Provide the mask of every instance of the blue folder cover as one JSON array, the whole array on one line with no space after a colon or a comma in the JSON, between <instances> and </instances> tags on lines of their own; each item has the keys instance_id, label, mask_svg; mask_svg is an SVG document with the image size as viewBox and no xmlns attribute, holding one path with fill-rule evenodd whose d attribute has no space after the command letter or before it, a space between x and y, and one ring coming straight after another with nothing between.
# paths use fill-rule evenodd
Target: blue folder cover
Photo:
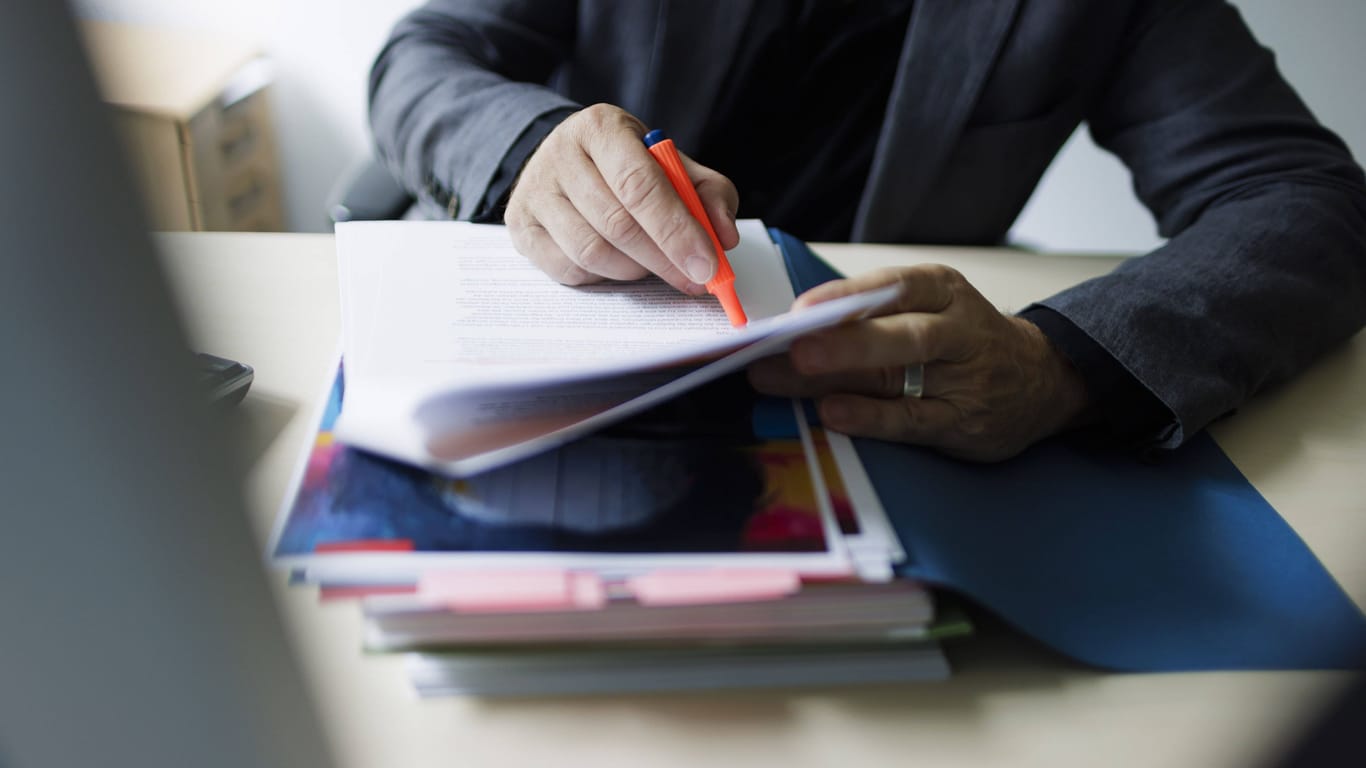
<instances>
[{"instance_id":1,"label":"blue folder cover","mask_svg":"<svg viewBox=\"0 0 1366 768\"><path fill-rule=\"evenodd\" d=\"M1155 465L1060 438L1044 441L1013 460L988 466L961 462L916 447L858 438L855 445L909 558L904 573L967 596L1027 634L1080 661L1110 669L1138 671L1346 668L1359 666L1366 651L1366 619L1294 531L1260 495L1207 434L1201 433ZM798 292L839 276L798 239L772 229Z\"/></svg>"}]
</instances>

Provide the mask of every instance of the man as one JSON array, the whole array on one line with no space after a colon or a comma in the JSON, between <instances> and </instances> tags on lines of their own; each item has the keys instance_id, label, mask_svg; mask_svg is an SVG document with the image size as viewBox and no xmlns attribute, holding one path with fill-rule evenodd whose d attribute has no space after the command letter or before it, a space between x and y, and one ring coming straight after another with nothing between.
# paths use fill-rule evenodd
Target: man
<instances>
[{"instance_id":1,"label":"man","mask_svg":"<svg viewBox=\"0 0 1366 768\"><path fill-rule=\"evenodd\" d=\"M735 215L755 216L810 240L999 244L1058 149L1083 120L1099 143L1125 160L1168 245L1107 275L1042 300L1016 316L1003 316L954 271L928 264L827 284L798 298L805 305L888 282L902 285L901 298L885 315L800 340L788 354L751 369L754 386L774 394L818 397L822 420L839 431L918 443L973 460L1000 460L1057 431L1095 422L1135 447L1172 448L1262 388L1288 377L1366 324L1366 189L1361 171L1338 139L1315 121L1231 7L1221 0L745 0L526 2L510 0L434 0L399 23L371 73L371 119L382 156L425 203L457 218L506 222L521 252L566 284L655 275L694 293L716 267L707 241L640 142L647 127L663 127L692 158L685 161L723 246L736 244Z\"/></svg>"}]
</instances>

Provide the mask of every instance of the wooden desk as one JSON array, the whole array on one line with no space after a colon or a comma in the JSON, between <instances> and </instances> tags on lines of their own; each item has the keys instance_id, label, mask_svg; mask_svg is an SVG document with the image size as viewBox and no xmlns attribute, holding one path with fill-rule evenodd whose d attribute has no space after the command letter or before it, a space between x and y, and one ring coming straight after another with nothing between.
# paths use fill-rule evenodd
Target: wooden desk
<instances>
[{"instance_id":1,"label":"wooden desk","mask_svg":"<svg viewBox=\"0 0 1366 768\"><path fill-rule=\"evenodd\" d=\"M950 650L956 677L943 683L879 687L491 702L455 698L421 701L412 693L398 657L362 657L359 612L353 604L318 605L313 589L288 588L282 575L274 580L283 615L342 766L633 766L762 765L799 766L912 764L970 766L1247 766L1260 764L1349 678L1339 673L1230 673L1119 675L1079 668L1022 638L995 631ZM176 234L161 238L172 286L180 297L192 337L201 349L247 361L256 368L256 381L239 414L245 428L254 521L263 542L280 505L293 465L308 439L337 342L338 302L333 239L328 235ZM1303 537L1359 604L1366 603L1366 336L1362 334L1290 385L1263 396L1212 431L1235 462ZM816 248L843 270L856 272L890 264L935 261L954 265L1001 307L1010 309L1115 266L1115 259L1040 255L1000 250L831 245Z\"/></svg>"}]
</instances>

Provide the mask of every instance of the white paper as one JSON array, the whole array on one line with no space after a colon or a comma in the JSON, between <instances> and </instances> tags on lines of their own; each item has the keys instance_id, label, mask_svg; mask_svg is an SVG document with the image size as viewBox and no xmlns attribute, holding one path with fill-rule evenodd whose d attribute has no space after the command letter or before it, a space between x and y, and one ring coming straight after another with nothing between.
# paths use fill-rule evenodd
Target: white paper
<instances>
[{"instance_id":1,"label":"white paper","mask_svg":"<svg viewBox=\"0 0 1366 768\"><path fill-rule=\"evenodd\" d=\"M885 569L890 578L892 565L903 563L907 556L889 520L871 481L849 437L827 429L825 436L843 483L851 505L858 519L860 531L859 535L843 537L854 560L870 564L872 568Z\"/></svg>"},{"instance_id":2,"label":"white paper","mask_svg":"<svg viewBox=\"0 0 1366 768\"><path fill-rule=\"evenodd\" d=\"M786 313L794 297L782 258L760 221L740 221L741 244L728 254L736 279L736 290L751 321L745 328L732 329L714 296L688 297L657 280L572 287L557 284L517 253L504 227L456 222L353 222L337 226L346 396L335 434L344 442L453 476L478 473L552 448L783 349L798 335L864 314L894 298L895 287L828 302L798 313Z\"/></svg>"}]
</instances>

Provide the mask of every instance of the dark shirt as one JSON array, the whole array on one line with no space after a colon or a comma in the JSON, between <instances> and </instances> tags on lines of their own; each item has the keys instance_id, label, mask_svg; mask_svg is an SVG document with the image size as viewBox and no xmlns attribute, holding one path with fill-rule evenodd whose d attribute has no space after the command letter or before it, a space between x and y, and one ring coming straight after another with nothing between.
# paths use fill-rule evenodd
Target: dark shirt
<instances>
[{"instance_id":1,"label":"dark shirt","mask_svg":"<svg viewBox=\"0 0 1366 768\"><path fill-rule=\"evenodd\" d=\"M757 218L807 241L847 241L871 164L911 14L912 0L788 0L755 4L744 26L746 35L760 42L729 68L734 72L712 110L712 128L698 147L680 148L699 162L727 176L740 192L740 218ZM526 130L506 156L473 219L499 222L517 172L542 138L572 111L559 111L542 117Z\"/></svg>"},{"instance_id":2,"label":"dark shirt","mask_svg":"<svg viewBox=\"0 0 1366 768\"><path fill-rule=\"evenodd\" d=\"M683 148L699 162L728 176L740 192L739 217L760 219L807 241L849 241L859 199L868 175L910 21L913 0L790 0L754 4L745 32L760 43L731 65L732 76L714 106L712 128L697 148ZM1141 446L1153 443L1156 432L1176 423L1172 412L1090 336L1054 310L1035 305L1020 315L1039 327L1084 379L1100 424L1119 442ZM505 158L474 221L500 221L516 174L542 138L573 110L549 113L527 129Z\"/></svg>"},{"instance_id":3,"label":"dark shirt","mask_svg":"<svg viewBox=\"0 0 1366 768\"><path fill-rule=\"evenodd\" d=\"M848 241L859 200L868 177L911 14L912 0L794 0L785 3L755 3L745 33L760 42L730 68L739 75L728 80L713 110L720 116L695 152L698 161L730 177L740 192L740 218L758 218L807 241Z\"/></svg>"}]
</instances>

